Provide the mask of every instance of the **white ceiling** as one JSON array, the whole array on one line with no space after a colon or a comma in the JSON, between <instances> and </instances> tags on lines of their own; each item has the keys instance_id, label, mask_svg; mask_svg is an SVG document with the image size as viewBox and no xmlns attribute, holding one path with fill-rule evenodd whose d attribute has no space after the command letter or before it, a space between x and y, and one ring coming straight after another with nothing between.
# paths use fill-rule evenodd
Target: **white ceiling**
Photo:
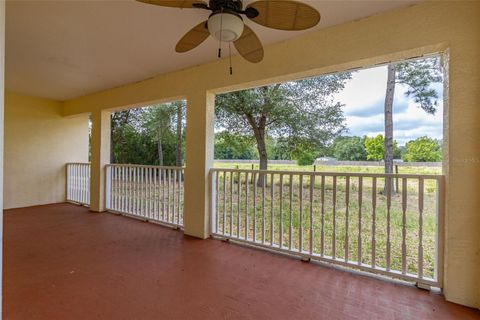
<instances>
[{"instance_id":1,"label":"white ceiling","mask_svg":"<svg viewBox=\"0 0 480 320\"><path fill-rule=\"evenodd\" d=\"M193 9L182 9L159 7L133 1L116 1L112 0L94 1L17 1L11 0L7 2L6 33L6 89L16 92L59 100L65 100L144 79L157 75L216 60L218 43L210 38L193 51L179 55L174 50L175 44L189 29L208 17L208 11ZM356 0L338 1L305 1L319 10L322 16L320 24L314 28L303 32L278 31L266 28L249 21L246 22L258 35L262 42L267 45L320 29L373 15L385 11L414 4L418 0L404 0L398 1L384 0L364 1Z\"/></svg>"}]
</instances>

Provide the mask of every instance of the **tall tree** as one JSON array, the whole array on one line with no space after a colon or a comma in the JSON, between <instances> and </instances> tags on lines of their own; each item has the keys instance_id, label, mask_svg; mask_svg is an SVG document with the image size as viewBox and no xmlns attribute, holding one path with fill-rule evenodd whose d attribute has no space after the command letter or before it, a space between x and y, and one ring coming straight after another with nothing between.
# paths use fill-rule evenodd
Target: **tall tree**
<instances>
[{"instance_id":1,"label":"tall tree","mask_svg":"<svg viewBox=\"0 0 480 320\"><path fill-rule=\"evenodd\" d=\"M182 154L182 141L183 115L184 103L183 101L179 101L174 103L176 107L176 146L175 151L176 157L176 165L177 167L181 167L183 163Z\"/></svg>"},{"instance_id":2,"label":"tall tree","mask_svg":"<svg viewBox=\"0 0 480 320\"><path fill-rule=\"evenodd\" d=\"M401 84L406 85L408 89L405 94L408 97L413 97L415 101L421 109L430 114L435 114L438 106L438 93L431 85L442 81L442 76L440 62L440 58L435 57L402 62L403 63L393 63L388 65L387 83L384 108L385 120L385 132L384 149L385 173L393 173L393 107L395 88L396 84Z\"/></svg>"},{"instance_id":3,"label":"tall tree","mask_svg":"<svg viewBox=\"0 0 480 320\"><path fill-rule=\"evenodd\" d=\"M120 111L112 113L111 120L111 154L110 152L111 163L115 163L124 162L127 156L126 153L128 149L127 142L129 133L137 124L139 113L139 109L127 109L129 110Z\"/></svg>"},{"instance_id":4,"label":"tall tree","mask_svg":"<svg viewBox=\"0 0 480 320\"><path fill-rule=\"evenodd\" d=\"M341 104L333 101L332 94L344 88L345 81L351 78L350 73L341 73L297 81L282 83L240 91L225 94L217 95L216 100L216 125L218 129L223 129L235 134L246 135L252 135L255 139L260 161L260 170L266 170L268 166L268 156L266 139L268 135L288 141L292 151L307 146L315 150L320 149L330 142L345 129L343 113L341 109ZM263 184L261 174L257 183Z\"/></svg>"},{"instance_id":5,"label":"tall tree","mask_svg":"<svg viewBox=\"0 0 480 320\"><path fill-rule=\"evenodd\" d=\"M388 65L387 81L387 85L385 98L384 117L385 134L384 143L384 153L385 173L393 173L393 105L395 89L396 77L396 72L394 64Z\"/></svg>"}]
</instances>

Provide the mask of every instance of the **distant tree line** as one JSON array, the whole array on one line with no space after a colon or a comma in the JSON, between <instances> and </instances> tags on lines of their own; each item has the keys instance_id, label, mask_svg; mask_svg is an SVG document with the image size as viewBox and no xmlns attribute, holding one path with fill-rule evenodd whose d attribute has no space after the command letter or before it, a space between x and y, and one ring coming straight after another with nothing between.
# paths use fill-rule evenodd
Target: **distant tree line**
<instances>
[{"instance_id":1,"label":"distant tree line","mask_svg":"<svg viewBox=\"0 0 480 320\"><path fill-rule=\"evenodd\" d=\"M378 135L374 137L344 136L337 137L329 146L316 151L311 158L301 157L295 157L303 153L296 153L291 150L287 144L283 143L281 139L275 139L268 136L266 140L266 147L271 160L296 160L300 164L312 164L317 157L332 157L342 161L379 161L384 160L384 139L383 135ZM393 144L393 151L394 159L401 159L406 162L438 162L442 160L442 141L424 136L408 142L405 146L399 146L396 140ZM259 159L254 140L247 136L238 136L224 131L216 135L215 140L215 159Z\"/></svg>"},{"instance_id":2,"label":"distant tree line","mask_svg":"<svg viewBox=\"0 0 480 320\"><path fill-rule=\"evenodd\" d=\"M336 139L332 146L332 155L339 160L364 161L377 161L384 160L385 151L384 150L384 139L383 135L378 135L374 137L343 136ZM405 146L398 146L397 141L393 140L393 158L402 160L408 162L437 162L442 160L442 142L439 140L424 136L407 142Z\"/></svg>"}]
</instances>

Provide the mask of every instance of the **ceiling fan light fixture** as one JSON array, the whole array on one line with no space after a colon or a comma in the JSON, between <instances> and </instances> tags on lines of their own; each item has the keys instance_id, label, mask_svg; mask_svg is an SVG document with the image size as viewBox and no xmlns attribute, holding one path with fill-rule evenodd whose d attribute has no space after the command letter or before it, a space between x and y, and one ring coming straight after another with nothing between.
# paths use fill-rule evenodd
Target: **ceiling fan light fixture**
<instances>
[{"instance_id":1,"label":"ceiling fan light fixture","mask_svg":"<svg viewBox=\"0 0 480 320\"><path fill-rule=\"evenodd\" d=\"M211 15L208 20L208 29L210 34L216 39L223 42L232 42L240 38L243 32L244 28L244 23L241 17L232 13L228 13L223 12L217 13Z\"/></svg>"}]
</instances>

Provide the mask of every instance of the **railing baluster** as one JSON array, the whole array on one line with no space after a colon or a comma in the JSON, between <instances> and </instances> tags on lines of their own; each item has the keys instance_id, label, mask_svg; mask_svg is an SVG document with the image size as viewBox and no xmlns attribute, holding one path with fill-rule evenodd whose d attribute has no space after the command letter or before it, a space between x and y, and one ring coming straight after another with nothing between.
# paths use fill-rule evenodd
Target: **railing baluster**
<instances>
[{"instance_id":1,"label":"railing baluster","mask_svg":"<svg viewBox=\"0 0 480 320\"><path fill-rule=\"evenodd\" d=\"M177 171L174 169L172 169L172 193L173 211L173 216L172 223L176 223L175 222L177 218L177 206L176 202L177 194L176 196L177 190Z\"/></svg>"},{"instance_id":2,"label":"railing baluster","mask_svg":"<svg viewBox=\"0 0 480 320\"><path fill-rule=\"evenodd\" d=\"M337 196L336 192L337 190L337 176L333 176L333 186L332 190L333 194L332 200L333 206L332 210L333 216L333 222L332 249L332 258L335 259L336 257L336 200Z\"/></svg>"},{"instance_id":3,"label":"railing baluster","mask_svg":"<svg viewBox=\"0 0 480 320\"><path fill-rule=\"evenodd\" d=\"M154 192L153 207L153 212L154 218L155 220L159 220L158 209L158 168L154 168L153 173L153 188Z\"/></svg>"},{"instance_id":4,"label":"railing baluster","mask_svg":"<svg viewBox=\"0 0 480 320\"><path fill-rule=\"evenodd\" d=\"M390 272L391 262L391 205L392 185L392 181L390 177L386 177L384 181L385 181L386 186L385 187L387 194L387 238L386 259L386 270Z\"/></svg>"},{"instance_id":5,"label":"railing baluster","mask_svg":"<svg viewBox=\"0 0 480 320\"><path fill-rule=\"evenodd\" d=\"M148 168L144 168L143 171L143 199L144 204L143 206L144 216L148 221L148 185L149 187L148 178Z\"/></svg>"},{"instance_id":6,"label":"railing baluster","mask_svg":"<svg viewBox=\"0 0 480 320\"><path fill-rule=\"evenodd\" d=\"M155 187L154 189L155 182L155 178L154 173L155 169L151 166L149 169L149 194L148 198L149 202L149 209L148 213L151 220L155 220L155 213L154 209L155 203Z\"/></svg>"},{"instance_id":7,"label":"railing baluster","mask_svg":"<svg viewBox=\"0 0 480 320\"><path fill-rule=\"evenodd\" d=\"M144 214L147 221L150 219L150 177L149 179L150 173L150 168L148 167L144 169L144 184L143 182L144 188Z\"/></svg>"},{"instance_id":8,"label":"railing baluster","mask_svg":"<svg viewBox=\"0 0 480 320\"><path fill-rule=\"evenodd\" d=\"M134 192L133 194L134 188L134 169L131 167L129 167L129 181L128 185L129 193L129 209L128 213L133 214L134 212Z\"/></svg>"},{"instance_id":9,"label":"railing baluster","mask_svg":"<svg viewBox=\"0 0 480 320\"><path fill-rule=\"evenodd\" d=\"M323 174L321 177L321 240L321 244L320 253L322 257L324 257L325 249L325 177Z\"/></svg>"},{"instance_id":10,"label":"railing baluster","mask_svg":"<svg viewBox=\"0 0 480 320\"><path fill-rule=\"evenodd\" d=\"M249 230L249 221L248 216L249 198L248 200L249 192L249 174L247 171L245 174L245 240L248 240Z\"/></svg>"},{"instance_id":11,"label":"railing baluster","mask_svg":"<svg viewBox=\"0 0 480 320\"><path fill-rule=\"evenodd\" d=\"M106 209L109 210L116 210L115 205L115 199L116 179L117 181L116 174L116 169L115 167L107 166L106 169L106 183L108 190L108 192L106 200Z\"/></svg>"},{"instance_id":12,"label":"railing baluster","mask_svg":"<svg viewBox=\"0 0 480 320\"><path fill-rule=\"evenodd\" d=\"M261 240L262 244L265 243L265 200L266 196L265 195L266 184L267 176L266 174L262 174L261 176L262 182L262 224L261 235L262 233Z\"/></svg>"},{"instance_id":13,"label":"railing baluster","mask_svg":"<svg viewBox=\"0 0 480 320\"><path fill-rule=\"evenodd\" d=\"M180 218L182 210L181 209L182 189L182 172L180 168L180 170L176 169L177 173L177 194L178 192L177 199L177 220L176 224L179 225L180 225Z\"/></svg>"},{"instance_id":14,"label":"railing baluster","mask_svg":"<svg viewBox=\"0 0 480 320\"><path fill-rule=\"evenodd\" d=\"M220 172L218 171L216 171L215 178L216 179L215 188L216 195L214 196L216 197L215 204L216 207L215 212L216 223L215 226L216 233L220 232L219 231L220 215L220 205L219 198L220 200L219 193L219 180Z\"/></svg>"},{"instance_id":15,"label":"railing baluster","mask_svg":"<svg viewBox=\"0 0 480 320\"><path fill-rule=\"evenodd\" d=\"M283 183L283 179L284 175L282 174L280 174L280 178L279 203L279 216L280 214L279 221L279 247L282 248L283 248L283 187L284 187Z\"/></svg>"},{"instance_id":16,"label":"railing baluster","mask_svg":"<svg viewBox=\"0 0 480 320\"><path fill-rule=\"evenodd\" d=\"M132 181L131 185L132 193L132 209L131 213L134 214L136 214L136 168L134 167L131 168L132 174Z\"/></svg>"},{"instance_id":17,"label":"railing baluster","mask_svg":"<svg viewBox=\"0 0 480 320\"><path fill-rule=\"evenodd\" d=\"M129 208L130 200L130 187L129 189L130 181L130 168L128 167L126 167L124 171L125 173L125 179L122 181L124 193L125 195L125 203L124 212L129 213L130 211L130 206Z\"/></svg>"},{"instance_id":18,"label":"railing baluster","mask_svg":"<svg viewBox=\"0 0 480 320\"><path fill-rule=\"evenodd\" d=\"M183 169L180 170L180 171L182 174L181 186L182 186L181 192L182 192L181 196L182 202L182 218L181 222L182 226L183 226L185 219L185 214L184 216L185 208L185 173Z\"/></svg>"},{"instance_id":19,"label":"railing baluster","mask_svg":"<svg viewBox=\"0 0 480 320\"><path fill-rule=\"evenodd\" d=\"M371 235L372 239L372 259L371 264L372 268L376 268L376 201L377 195L376 197L377 190L376 192L377 186L377 178L373 176L372 181L372 231Z\"/></svg>"},{"instance_id":20,"label":"railing baluster","mask_svg":"<svg viewBox=\"0 0 480 320\"><path fill-rule=\"evenodd\" d=\"M123 192L123 188L125 184L125 176L123 173L124 166L119 168L120 173L119 174L120 180L118 184L119 188L120 198L120 203L119 208L118 210L122 212L125 211L123 207L123 202L125 198Z\"/></svg>"},{"instance_id":21,"label":"railing baluster","mask_svg":"<svg viewBox=\"0 0 480 320\"><path fill-rule=\"evenodd\" d=\"M71 200L71 166L72 165L68 164L66 166L66 183L67 187L66 192L66 200L69 201Z\"/></svg>"},{"instance_id":22,"label":"railing baluster","mask_svg":"<svg viewBox=\"0 0 480 320\"><path fill-rule=\"evenodd\" d=\"M161 174L160 181L161 181L161 185L162 201L161 205L162 217L162 221L165 222L166 222L165 218L166 212L165 200L166 194L165 196L166 173L166 169L161 168L163 169L160 170Z\"/></svg>"},{"instance_id":23,"label":"railing baluster","mask_svg":"<svg viewBox=\"0 0 480 320\"><path fill-rule=\"evenodd\" d=\"M149 200L150 196L149 191L149 184L150 186L149 179L149 169L151 168L145 168L144 173L144 210L145 216L148 221L149 217Z\"/></svg>"},{"instance_id":24,"label":"railing baluster","mask_svg":"<svg viewBox=\"0 0 480 320\"><path fill-rule=\"evenodd\" d=\"M90 204L90 186L91 170L91 166L89 163L88 168L88 181L87 185L88 195L87 202L89 206Z\"/></svg>"},{"instance_id":25,"label":"railing baluster","mask_svg":"<svg viewBox=\"0 0 480 320\"><path fill-rule=\"evenodd\" d=\"M156 206L156 168L151 168L150 179L150 194L151 192L150 199L150 212L152 220L157 220L156 218L156 214L155 210Z\"/></svg>"},{"instance_id":26,"label":"railing baluster","mask_svg":"<svg viewBox=\"0 0 480 320\"><path fill-rule=\"evenodd\" d=\"M134 214L140 216L140 169L141 168L137 167L135 169L135 209Z\"/></svg>"},{"instance_id":27,"label":"railing baluster","mask_svg":"<svg viewBox=\"0 0 480 320\"><path fill-rule=\"evenodd\" d=\"M419 178L418 192L419 192L418 204L419 214L419 233L418 256L418 274L419 278L423 278L423 221L424 199L424 180L423 178Z\"/></svg>"},{"instance_id":28,"label":"railing baluster","mask_svg":"<svg viewBox=\"0 0 480 320\"><path fill-rule=\"evenodd\" d=\"M173 220L172 215L173 215L171 210L172 208L172 203L171 199L172 195L171 194L172 184L171 179L172 181L172 173L171 169L167 169L167 197L168 215L168 221L170 224Z\"/></svg>"},{"instance_id":29,"label":"railing baluster","mask_svg":"<svg viewBox=\"0 0 480 320\"><path fill-rule=\"evenodd\" d=\"M406 178L402 178L402 274L406 274L406 260L407 256L406 249L407 251L406 244L406 222L407 200L407 180Z\"/></svg>"},{"instance_id":30,"label":"railing baluster","mask_svg":"<svg viewBox=\"0 0 480 320\"><path fill-rule=\"evenodd\" d=\"M118 200L118 204L117 211L122 211L122 199L123 201L122 192L122 186L123 182L122 169L121 167L118 167L117 178L117 188Z\"/></svg>"},{"instance_id":31,"label":"railing baluster","mask_svg":"<svg viewBox=\"0 0 480 320\"><path fill-rule=\"evenodd\" d=\"M84 201L84 194L83 177L84 175L83 170L83 166L81 165L79 165L79 185L80 186L79 189L80 194L79 199L82 204Z\"/></svg>"},{"instance_id":32,"label":"railing baluster","mask_svg":"<svg viewBox=\"0 0 480 320\"><path fill-rule=\"evenodd\" d=\"M81 201L82 203L86 203L86 166L82 164L81 166L80 164L81 176Z\"/></svg>"},{"instance_id":33,"label":"railing baluster","mask_svg":"<svg viewBox=\"0 0 480 320\"><path fill-rule=\"evenodd\" d=\"M79 201L78 188L78 166L76 165L73 166L74 178L74 199L75 201Z\"/></svg>"},{"instance_id":34,"label":"railing baluster","mask_svg":"<svg viewBox=\"0 0 480 320\"><path fill-rule=\"evenodd\" d=\"M223 220L222 229L224 236L226 233L226 206L227 190L226 185L227 175L227 171L224 171L223 174Z\"/></svg>"},{"instance_id":35,"label":"railing baluster","mask_svg":"<svg viewBox=\"0 0 480 320\"><path fill-rule=\"evenodd\" d=\"M234 181L233 171L231 171L230 174L230 214L229 235L230 236L232 236L233 232L233 205L234 193L234 189L233 184L234 186Z\"/></svg>"},{"instance_id":36,"label":"railing baluster","mask_svg":"<svg viewBox=\"0 0 480 320\"><path fill-rule=\"evenodd\" d=\"M237 228L236 232L237 238L240 238L240 227L241 211L240 207L241 201L241 194L242 190L241 185L241 173L239 170L237 178Z\"/></svg>"},{"instance_id":37,"label":"railing baluster","mask_svg":"<svg viewBox=\"0 0 480 320\"><path fill-rule=\"evenodd\" d=\"M120 190L119 192L120 186L120 171L118 167L115 167L115 175L114 179L115 183L115 187L114 191L115 197L115 210L120 211Z\"/></svg>"},{"instance_id":38,"label":"railing baluster","mask_svg":"<svg viewBox=\"0 0 480 320\"><path fill-rule=\"evenodd\" d=\"M84 169L83 165L79 165L80 179L80 202L83 203L84 203Z\"/></svg>"},{"instance_id":39,"label":"railing baluster","mask_svg":"<svg viewBox=\"0 0 480 320\"><path fill-rule=\"evenodd\" d=\"M345 252L344 253L345 261L346 263L349 259L349 209L350 181L350 177L346 175L346 183L345 190L346 188L345 201L346 208L345 213L345 239L344 248Z\"/></svg>"},{"instance_id":40,"label":"railing baluster","mask_svg":"<svg viewBox=\"0 0 480 320\"><path fill-rule=\"evenodd\" d=\"M299 244L298 251L301 252L303 251L303 176L301 173L299 176Z\"/></svg>"},{"instance_id":41,"label":"railing baluster","mask_svg":"<svg viewBox=\"0 0 480 320\"><path fill-rule=\"evenodd\" d=\"M313 216L313 205L314 195L315 179L315 175L310 175L310 186L309 197L310 204L309 202L310 208L310 226L309 234L310 232L309 239L309 253L312 254L313 252L313 242L314 236L313 225L314 221Z\"/></svg>"},{"instance_id":42,"label":"railing baluster","mask_svg":"<svg viewBox=\"0 0 480 320\"><path fill-rule=\"evenodd\" d=\"M147 204L146 199L146 194L147 190L146 185L147 185L146 172L146 168L141 167L141 191L142 189L141 204L142 202L141 208L142 216L145 218L147 218L146 204Z\"/></svg>"},{"instance_id":43,"label":"railing baluster","mask_svg":"<svg viewBox=\"0 0 480 320\"><path fill-rule=\"evenodd\" d=\"M253 172L252 175L253 195L253 237L253 242L256 242L256 217L257 213L256 202L257 189L256 172Z\"/></svg>"},{"instance_id":44,"label":"railing baluster","mask_svg":"<svg viewBox=\"0 0 480 320\"><path fill-rule=\"evenodd\" d=\"M292 218L292 214L293 190L293 176L291 173L289 176L289 242L288 246L289 250L292 250L292 223L293 225Z\"/></svg>"},{"instance_id":45,"label":"railing baluster","mask_svg":"<svg viewBox=\"0 0 480 320\"><path fill-rule=\"evenodd\" d=\"M142 217L146 217L145 202L145 190L146 192L145 183L145 168L141 167L140 170L140 185L141 191L140 196L140 214Z\"/></svg>"},{"instance_id":46,"label":"railing baluster","mask_svg":"<svg viewBox=\"0 0 480 320\"><path fill-rule=\"evenodd\" d=\"M358 213L358 241L357 239L358 245L358 254L357 252L358 258L358 265L362 265L362 208L363 200L362 202L363 196L363 177L359 175L358 180L359 185L358 188L358 204L359 208Z\"/></svg>"},{"instance_id":47,"label":"railing baluster","mask_svg":"<svg viewBox=\"0 0 480 320\"><path fill-rule=\"evenodd\" d=\"M83 166L81 165L78 166L79 170L79 198L81 203L83 203L83 193L84 195L83 189L84 191L83 182Z\"/></svg>"},{"instance_id":48,"label":"railing baluster","mask_svg":"<svg viewBox=\"0 0 480 320\"><path fill-rule=\"evenodd\" d=\"M272 247L274 244L274 195L275 186L274 181L274 174L271 174L271 208L270 227L270 243Z\"/></svg>"}]
</instances>

